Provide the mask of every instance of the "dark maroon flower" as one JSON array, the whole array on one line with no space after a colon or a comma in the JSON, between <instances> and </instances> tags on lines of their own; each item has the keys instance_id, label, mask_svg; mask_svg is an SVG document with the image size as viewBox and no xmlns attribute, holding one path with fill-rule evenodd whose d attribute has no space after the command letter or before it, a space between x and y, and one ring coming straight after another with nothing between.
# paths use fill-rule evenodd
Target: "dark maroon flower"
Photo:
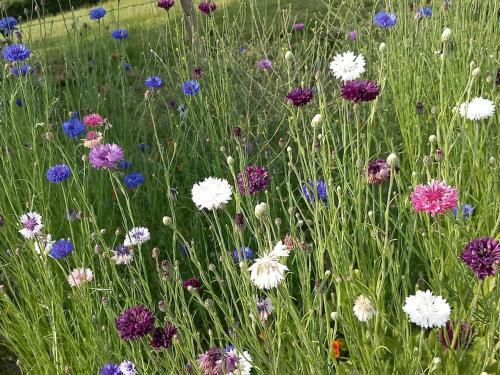
<instances>
[{"instance_id":1,"label":"dark maroon flower","mask_svg":"<svg viewBox=\"0 0 500 375\"><path fill-rule=\"evenodd\" d=\"M460 256L461 259L476 275L481 280L490 275L493 276L496 274L496 270L500 263L500 241L494 239L490 237L472 239L465 247Z\"/></svg>"},{"instance_id":2,"label":"dark maroon flower","mask_svg":"<svg viewBox=\"0 0 500 375\"><path fill-rule=\"evenodd\" d=\"M352 80L344 83L341 87L341 95L344 99L352 101L356 103L363 102L372 101L379 95L380 89L376 82L369 80Z\"/></svg>"},{"instance_id":3,"label":"dark maroon flower","mask_svg":"<svg viewBox=\"0 0 500 375\"><path fill-rule=\"evenodd\" d=\"M288 102L293 104L295 106L301 106L305 105L311 101L313 97L313 90L309 88L295 88L287 94L285 98Z\"/></svg>"},{"instance_id":4,"label":"dark maroon flower","mask_svg":"<svg viewBox=\"0 0 500 375\"><path fill-rule=\"evenodd\" d=\"M416 105L416 112L418 115L422 115L424 112L424 104L421 102L417 102Z\"/></svg>"},{"instance_id":5,"label":"dark maroon flower","mask_svg":"<svg viewBox=\"0 0 500 375\"><path fill-rule=\"evenodd\" d=\"M168 10L175 5L175 0L158 0L157 2L157 6L160 8L167 10Z\"/></svg>"},{"instance_id":6,"label":"dark maroon flower","mask_svg":"<svg viewBox=\"0 0 500 375\"><path fill-rule=\"evenodd\" d=\"M233 135L238 141L241 137L242 129L239 127L234 127L233 130Z\"/></svg>"},{"instance_id":7,"label":"dark maroon flower","mask_svg":"<svg viewBox=\"0 0 500 375\"><path fill-rule=\"evenodd\" d=\"M198 279L194 278L192 278L185 280L183 283L183 288L185 289L189 289L187 288L191 287L195 289L198 290L201 288L202 284Z\"/></svg>"},{"instance_id":8,"label":"dark maroon flower","mask_svg":"<svg viewBox=\"0 0 500 375\"><path fill-rule=\"evenodd\" d=\"M172 340L177 333L177 329L172 323L168 322L165 327L157 327L152 331L152 335L151 346L156 350L164 349L168 349L172 344Z\"/></svg>"},{"instance_id":9,"label":"dark maroon flower","mask_svg":"<svg viewBox=\"0 0 500 375\"><path fill-rule=\"evenodd\" d=\"M238 213L235 215L234 222L235 228L240 231L242 231L245 227L245 218L243 214L244 213Z\"/></svg>"},{"instance_id":10,"label":"dark maroon flower","mask_svg":"<svg viewBox=\"0 0 500 375\"><path fill-rule=\"evenodd\" d=\"M210 1L203 1L199 4L198 8L202 13L209 14L215 11L216 9L216 5L214 2Z\"/></svg>"},{"instance_id":11,"label":"dark maroon flower","mask_svg":"<svg viewBox=\"0 0 500 375\"><path fill-rule=\"evenodd\" d=\"M238 173L237 179L238 187L241 194L246 195L254 195L258 192L268 187L270 178L266 169L262 167L255 165L248 165L243 172Z\"/></svg>"},{"instance_id":12,"label":"dark maroon flower","mask_svg":"<svg viewBox=\"0 0 500 375\"><path fill-rule=\"evenodd\" d=\"M391 169L386 160L382 159L376 160L370 160L367 168L365 171L365 173L368 183L373 184L380 184L390 179L390 175Z\"/></svg>"},{"instance_id":13,"label":"dark maroon flower","mask_svg":"<svg viewBox=\"0 0 500 375\"><path fill-rule=\"evenodd\" d=\"M465 321L457 322L459 321L452 321L448 320L445 326L440 329L438 333L438 338L442 345L446 348L451 348L453 341L454 333L454 329L458 327L458 323L460 326L456 332L458 336L452 349L458 349L456 348L466 349L472 343L474 336L474 328L470 324Z\"/></svg>"},{"instance_id":14,"label":"dark maroon flower","mask_svg":"<svg viewBox=\"0 0 500 375\"><path fill-rule=\"evenodd\" d=\"M138 305L125 310L115 321L115 325L119 332L121 338L126 341L135 339L147 335L153 328L155 320L153 312L143 305Z\"/></svg>"},{"instance_id":15,"label":"dark maroon flower","mask_svg":"<svg viewBox=\"0 0 500 375\"><path fill-rule=\"evenodd\" d=\"M205 375L222 375L233 372L237 367L239 357L232 353L223 350L219 348L211 348L204 353L199 355L198 359L198 363L200 367Z\"/></svg>"},{"instance_id":16,"label":"dark maroon flower","mask_svg":"<svg viewBox=\"0 0 500 375\"><path fill-rule=\"evenodd\" d=\"M500 67L498 70L497 68L496 81L496 85L500 85Z\"/></svg>"},{"instance_id":17,"label":"dark maroon flower","mask_svg":"<svg viewBox=\"0 0 500 375\"><path fill-rule=\"evenodd\" d=\"M204 73L203 69L201 67L197 67L193 69L192 73L192 77L195 79L201 79L203 77Z\"/></svg>"}]
</instances>

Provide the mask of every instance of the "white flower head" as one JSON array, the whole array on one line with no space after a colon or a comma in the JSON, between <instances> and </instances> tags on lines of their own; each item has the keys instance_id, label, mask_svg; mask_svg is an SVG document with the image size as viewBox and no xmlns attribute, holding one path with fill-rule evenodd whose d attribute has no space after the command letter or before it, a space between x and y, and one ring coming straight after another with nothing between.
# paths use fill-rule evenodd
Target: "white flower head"
<instances>
[{"instance_id":1,"label":"white flower head","mask_svg":"<svg viewBox=\"0 0 500 375\"><path fill-rule=\"evenodd\" d=\"M354 314L358 320L362 322L366 322L370 320L377 312L369 298L363 295L361 295L356 298L353 308Z\"/></svg>"},{"instance_id":2,"label":"white flower head","mask_svg":"<svg viewBox=\"0 0 500 375\"><path fill-rule=\"evenodd\" d=\"M246 351L240 351L233 347L228 352L228 353L238 357L238 362L235 369L227 374L234 375L250 375L252 367L252 358L250 354Z\"/></svg>"},{"instance_id":3,"label":"white flower head","mask_svg":"<svg viewBox=\"0 0 500 375\"><path fill-rule=\"evenodd\" d=\"M277 258L280 257L288 257L290 253L290 250L288 246L284 245L282 241L280 240L275 246L274 248L269 255Z\"/></svg>"},{"instance_id":4,"label":"white flower head","mask_svg":"<svg viewBox=\"0 0 500 375\"><path fill-rule=\"evenodd\" d=\"M68 283L69 283L71 287L77 287L86 282L91 282L93 279L93 273L91 269L87 268L88 269L82 268L76 268L69 274L68 279Z\"/></svg>"},{"instance_id":5,"label":"white flower head","mask_svg":"<svg viewBox=\"0 0 500 375\"><path fill-rule=\"evenodd\" d=\"M259 289L267 289L276 288L285 277L285 273L288 269L287 266L279 262L279 257L286 257L290 254L288 248L279 241L271 253L266 253L255 261L253 265L247 269L251 272L250 279Z\"/></svg>"},{"instance_id":6,"label":"white flower head","mask_svg":"<svg viewBox=\"0 0 500 375\"><path fill-rule=\"evenodd\" d=\"M132 262L134 253L132 246L119 245L115 248L116 249L112 251L113 255L111 258L117 265L122 265L120 264L126 265L130 264Z\"/></svg>"},{"instance_id":7,"label":"white flower head","mask_svg":"<svg viewBox=\"0 0 500 375\"><path fill-rule=\"evenodd\" d=\"M365 59L361 54L357 56L352 52L349 51L341 54L337 54L331 62L329 67L332 72L336 78L345 81L355 80L361 76L361 74L365 72Z\"/></svg>"},{"instance_id":8,"label":"white flower head","mask_svg":"<svg viewBox=\"0 0 500 375\"><path fill-rule=\"evenodd\" d=\"M464 118L475 121L482 120L491 117L495 112L495 108L494 104L491 100L485 99L481 97L474 97L469 103L465 102L460 105L460 115Z\"/></svg>"},{"instance_id":9,"label":"white flower head","mask_svg":"<svg viewBox=\"0 0 500 375\"><path fill-rule=\"evenodd\" d=\"M52 240L52 238L51 234L47 234L46 236L40 236L36 237L36 239L34 245L35 250L38 255L45 255L49 254L55 241Z\"/></svg>"},{"instance_id":10,"label":"white flower head","mask_svg":"<svg viewBox=\"0 0 500 375\"><path fill-rule=\"evenodd\" d=\"M194 184L191 192L193 201L199 210L205 209L212 210L220 208L231 200L232 192L232 188L227 180L213 177L209 177L201 182Z\"/></svg>"},{"instance_id":11,"label":"white flower head","mask_svg":"<svg viewBox=\"0 0 500 375\"><path fill-rule=\"evenodd\" d=\"M131 361L125 360L119 365L119 369L122 375L136 375L137 373L137 371L135 365Z\"/></svg>"},{"instance_id":12,"label":"white flower head","mask_svg":"<svg viewBox=\"0 0 500 375\"><path fill-rule=\"evenodd\" d=\"M150 233L148 229L144 227L133 227L127 234L124 241L124 246L128 246L141 245L146 242L150 239Z\"/></svg>"},{"instance_id":13,"label":"white flower head","mask_svg":"<svg viewBox=\"0 0 500 375\"><path fill-rule=\"evenodd\" d=\"M29 212L24 214L19 217L19 221L23 228L19 231L23 237L27 239L31 239L40 233L42 228L44 227L42 223L42 216L36 212Z\"/></svg>"},{"instance_id":14,"label":"white flower head","mask_svg":"<svg viewBox=\"0 0 500 375\"><path fill-rule=\"evenodd\" d=\"M412 295L406 298L403 309L409 316L411 322L414 323L423 328L439 327L444 326L449 319L451 311L450 305L440 296L434 296L430 290L425 291L427 292L417 291L415 295Z\"/></svg>"}]
</instances>

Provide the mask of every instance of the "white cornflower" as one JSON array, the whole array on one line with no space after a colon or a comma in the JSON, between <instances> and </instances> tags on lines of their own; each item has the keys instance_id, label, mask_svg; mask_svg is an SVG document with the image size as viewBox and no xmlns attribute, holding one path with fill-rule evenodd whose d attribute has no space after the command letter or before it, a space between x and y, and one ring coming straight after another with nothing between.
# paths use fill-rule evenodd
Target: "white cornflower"
<instances>
[{"instance_id":1,"label":"white cornflower","mask_svg":"<svg viewBox=\"0 0 500 375\"><path fill-rule=\"evenodd\" d=\"M34 237L41 232L41 230L43 227L42 220L42 216L36 212L29 212L20 216L19 221L23 228L19 231L24 238L29 239Z\"/></svg>"},{"instance_id":2,"label":"white cornflower","mask_svg":"<svg viewBox=\"0 0 500 375\"><path fill-rule=\"evenodd\" d=\"M365 62L364 58L361 54L357 56L352 52L349 51L342 54L337 54L331 62L329 67L332 72L336 78L345 81L355 80L361 76L361 74L365 72Z\"/></svg>"},{"instance_id":3,"label":"white cornflower","mask_svg":"<svg viewBox=\"0 0 500 375\"><path fill-rule=\"evenodd\" d=\"M49 254L55 241L52 240L52 238L51 234L49 234L45 236L38 236L35 241L34 246L36 253L40 255L45 255Z\"/></svg>"},{"instance_id":4,"label":"white cornflower","mask_svg":"<svg viewBox=\"0 0 500 375\"><path fill-rule=\"evenodd\" d=\"M119 245L115 248L116 249L112 251L113 255L111 259L118 265L122 265L121 264L125 265L130 264L133 258L133 250L131 246Z\"/></svg>"},{"instance_id":5,"label":"white cornflower","mask_svg":"<svg viewBox=\"0 0 500 375\"><path fill-rule=\"evenodd\" d=\"M131 361L125 360L119 365L119 369L122 375L136 375L137 373L137 371L135 365Z\"/></svg>"},{"instance_id":6,"label":"white cornflower","mask_svg":"<svg viewBox=\"0 0 500 375\"><path fill-rule=\"evenodd\" d=\"M353 308L353 311L357 319L362 322L367 322L376 314L376 310L373 306L371 301L365 295L361 295L356 298Z\"/></svg>"},{"instance_id":7,"label":"white cornflower","mask_svg":"<svg viewBox=\"0 0 500 375\"><path fill-rule=\"evenodd\" d=\"M194 184L192 188L192 200L199 210L205 209L212 210L220 208L231 200L232 192L232 188L227 180L213 177L207 177L204 181Z\"/></svg>"},{"instance_id":8,"label":"white cornflower","mask_svg":"<svg viewBox=\"0 0 500 375\"><path fill-rule=\"evenodd\" d=\"M255 261L253 265L247 269L251 272L250 279L259 289L267 289L276 288L285 277L285 273L288 269L287 266L279 262L279 257L287 257L289 254L289 250L280 241L270 253L266 253Z\"/></svg>"},{"instance_id":9,"label":"white cornflower","mask_svg":"<svg viewBox=\"0 0 500 375\"><path fill-rule=\"evenodd\" d=\"M227 374L231 375L250 375L252 367L252 358L250 354L246 351L242 351L242 352L237 349L233 347L228 352L229 354L238 358L238 361L236 365L236 369L235 369Z\"/></svg>"},{"instance_id":10,"label":"white cornflower","mask_svg":"<svg viewBox=\"0 0 500 375\"><path fill-rule=\"evenodd\" d=\"M449 319L451 310L449 304L440 296L434 296L430 290L425 291L427 292L417 291L415 295L412 295L406 298L403 309L409 316L411 322L414 323L423 328L439 327L444 326Z\"/></svg>"},{"instance_id":11,"label":"white cornflower","mask_svg":"<svg viewBox=\"0 0 500 375\"><path fill-rule=\"evenodd\" d=\"M495 107L492 101L481 97L474 97L469 103L465 102L460 105L460 115L464 118L471 120L482 120L493 116L495 111Z\"/></svg>"},{"instance_id":12,"label":"white cornflower","mask_svg":"<svg viewBox=\"0 0 500 375\"><path fill-rule=\"evenodd\" d=\"M69 283L71 287L77 287L86 282L91 282L93 279L93 273L91 269L87 268L88 269L82 268L76 268L69 274L68 279L68 283Z\"/></svg>"},{"instance_id":13,"label":"white cornflower","mask_svg":"<svg viewBox=\"0 0 500 375\"><path fill-rule=\"evenodd\" d=\"M124 246L129 246L140 245L146 242L150 239L150 233L148 229L144 227L133 227L127 234L124 241Z\"/></svg>"}]
</instances>

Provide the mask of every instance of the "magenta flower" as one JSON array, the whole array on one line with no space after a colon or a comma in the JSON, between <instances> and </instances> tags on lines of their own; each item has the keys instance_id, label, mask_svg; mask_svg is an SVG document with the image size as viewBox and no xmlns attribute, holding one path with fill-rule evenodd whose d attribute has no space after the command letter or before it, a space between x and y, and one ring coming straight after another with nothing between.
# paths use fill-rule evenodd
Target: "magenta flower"
<instances>
[{"instance_id":1,"label":"magenta flower","mask_svg":"<svg viewBox=\"0 0 500 375\"><path fill-rule=\"evenodd\" d=\"M178 331L176 327L172 323L168 322L165 327L157 327L152 331L152 335L151 346L156 350L164 349L168 349L171 345L174 337Z\"/></svg>"},{"instance_id":2,"label":"magenta flower","mask_svg":"<svg viewBox=\"0 0 500 375\"><path fill-rule=\"evenodd\" d=\"M458 199L458 191L454 188L441 181L432 180L428 185L418 185L411 194L411 202L415 211L420 212L426 212L434 216L439 213L443 213L447 210L450 210L456 207Z\"/></svg>"},{"instance_id":3,"label":"magenta flower","mask_svg":"<svg viewBox=\"0 0 500 375\"><path fill-rule=\"evenodd\" d=\"M188 289L190 287L195 288L193 289L198 290L201 288L202 284L198 279L194 278L191 278L184 281L183 282L183 287L184 289Z\"/></svg>"},{"instance_id":4,"label":"magenta flower","mask_svg":"<svg viewBox=\"0 0 500 375\"><path fill-rule=\"evenodd\" d=\"M500 241L490 237L485 237L481 238L476 238L468 243L460 255L461 260L475 273L478 278L482 280L488 276L495 276L497 268L500 264Z\"/></svg>"},{"instance_id":5,"label":"magenta flower","mask_svg":"<svg viewBox=\"0 0 500 375\"><path fill-rule=\"evenodd\" d=\"M272 69L273 65L272 61L268 59L262 59L257 62L257 67L262 70L268 70Z\"/></svg>"},{"instance_id":6,"label":"magenta flower","mask_svg":"<svg viewBox=\"0 0 500 375\"><path fill-rule=\"evenodd\" d=\"M268 187L270 178L268 173L266 169L262 167L255 165L250 165L245 168L245 170L240 172L237 177L237 182L239 190L242 195L254 195L260 191L265 189Z\"/></svg>"},{"instance_id":7,"label":"magenta flower","mask_svg":"<svg viewBox=\"0 0 500 375\"><path fill-rule=\"evenodd\" d=\"M175 0L159 0L157 1L157 5L160 9L161 8L165 10L168 10L175 5Z\"/></svg>"},{"instance_id":8,"label":"magenta flower","mask_svg":"<svg viewBox=\"0 0 500 375\"><path fill-rule=\"evenodd\" d=\"M117 167L118 162L124 158L124 154L122 149L118 145L114 144L99 144L91 149L89 155L89 159L90 163L94 168L99 169L113 169Z\"/></svg>"},{"instance_id":9,"label":"magenta flower","mask_svg":"<svg viewBox=\"0 0 500 375\"><path fill-rule=\"evenodd\" d=\"M146 307L142 305L138 305L127 309L119 315L115 322L116 327L119 332L120 337L124 340L133 340L146 335L150 333L154 327L155 317L152 311L151 311Z\"/></svg>"},{"instance_id":10,"label":"magenta flower","mask_svg":"<svg viewBox=\"0 0 500 375\"><path fill-rule=\"evenodd\" d=\"M313 91L309 88L295 88L287 94L285 98L288 102L293 104L295 106L301 106L305 105L311 101L313 97Z\"/></svg>"},{"instance_id":11,"label":"magenta flower","mask_svg":"<svg viewBox=\"0 0 500 375\"><path fill-rule=\"evenodd\" d=\"M372 101L378 96L380 92L380 88L375 81L367 80L351 80L353 81L348 81L342 84L341 89L341 96L346 100L352 101L356 103L363 102Z\"/></svg>"},{"instance_id":12,"label":"magenta flower","mask_svg":"<svg viewBox=\"0 0 500 375\"><path fill-rule=\"evenodd\" d=\"M102 116L97 113L93 113L88 115L83 118L83 123L87 126L92 127L102 125L105 121L105 120Z\"/></svg>"}]
</instances>

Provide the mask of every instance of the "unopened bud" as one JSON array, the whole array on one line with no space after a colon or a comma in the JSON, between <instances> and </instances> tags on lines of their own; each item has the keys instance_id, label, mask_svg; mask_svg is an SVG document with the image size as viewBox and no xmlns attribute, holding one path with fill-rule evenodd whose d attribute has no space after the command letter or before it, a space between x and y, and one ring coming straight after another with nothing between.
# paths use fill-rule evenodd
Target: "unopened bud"
<instances>
[{"instance_id":1,"label":"unopened bud","mask_svg":"<svg viewBox=\"0 0 500 375\"><path fill-rule=\"evenodd\" d=\"M379 46L379 48L378 48L380 53L384 52L385 51L387 47L386 43L382 42Z\"/></svg>"},{"instance_id":2,"label":"unopened bud","mask_svg":"<svg viewBox=\"0 0 500 375\"><path fill-rule=\"evenodd\" d=\"M170 217L166 216L164 217L163 217L162 221L164 225L169 226L172 224L172 219Z\"/></svg>"},{"instance_id":3,"label":"unopened bud","mask_svg":"<svg viewBox=\"0 0 500 375\"><path fill-rule=\"evenodd\" d=\"M437 136L435 135L430 135L429 137L429 141L431 144L435 144L437 141Z\"/></svg>"},{"instance_id":4,"label":"unopened bud","mask_svg":"<svg viewBox=\"0 0 500 375\"><path fill-rule=\"evenodd\" d=\"M258 219L262 220L266 218L269 214L269 210L268 205L264 202L260 202L262 203L257 204L255 208L255 215Z\"/></svg>"},{"instance_id":5,"label":"unopened bud","mask_svg":"<svg viewBox=\"0 0 500 375\"><path fill-rule=\"evenodd\" d=\"M284 59L285 57L285 61L291 61L293 58L293 53L291 51L287 51L285 54Z\"/></svg>"},{"instance_id":6,"label":"unopened bud","mask_svg":"<svg viewBox=\"0 0 500 375\"><path fill-rule=\"evenodd\" d=\"M234 164L234 159L230 156L228 156L227 159L227 163L230 167L231 166Z\"/></svg>"},{"instance_id":7,"label":"unopened bud","mask_svg":"<svg viewBox=\"0 0 500 375\"><path fill-rule=\"evenodd\" d=\"M321 114L316 114L311 121L311 125L314 127L321 123L322 122L322 118Z\"/></svg>"},{"instance_id":8,"label":"unopened bud","mask_svg":"<svg viewBox=\"0 0 500 375\"><path fill-rule=\"evenodd\" d=\"M398 158L396 154L394 153L390 153L392 154L389 154L386 160L386 161L390 167L394 167L397 166L398 162Z\"/></svg>"},{"instance_id":9,"label":"unopened bud","mask_svg":"<svg viewBox=\"0 0 500 375\"><path fill-rule=\"evenodd\" d=\"M449 28L445 28L442 33L441 38L441 42L446 42L450 39L452 32L453 31Z\"/></svg>"}]
</instances>

